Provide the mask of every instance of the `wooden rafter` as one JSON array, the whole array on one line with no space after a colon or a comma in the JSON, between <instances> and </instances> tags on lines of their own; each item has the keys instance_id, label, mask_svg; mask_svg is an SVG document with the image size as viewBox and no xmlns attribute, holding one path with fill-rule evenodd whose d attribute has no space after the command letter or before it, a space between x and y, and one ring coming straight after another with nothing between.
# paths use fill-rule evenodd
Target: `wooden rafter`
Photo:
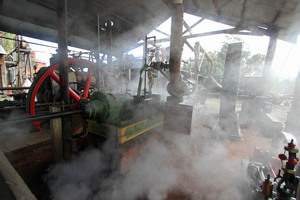
<instances>
[{"instance_id":1,"label":"wooden rafter","mask_svg":"<svg viewBox=\"0 0 300 200\"><path fill-rule=\"evenodd\" d=\"M115 13L120 10L122 10L122 9L127 7L133 4L141 3L143 1L141 0L128 0L124 1L120 1L123 3L119 3L109 8L103 8L105 7L98 2L93 3L98 7L102 7L100 8L105 9L98 15L101 17L106 16L110 14Z\"/></svg>"},{"instance_id":2,"label":"wooden rafter","mask_svg":"<svg viewBox=\"0 0 300 200\"><path fill-rule=\"evenodd\" d=\"M190 25L190 29L192 29L203 21L205 18L202 18L196 22L191 26ZM183 35L189 31L187 30L186 29L183 33Z\"/></svg>"},{"instance_id":3,"label":"wooden rafter","mask_svg":"<svg viewBox=\"0 0 300 200\"><path fill-rule=\"evenodd\" d=\"M46 8L50 10L55 11L57 10L57 7L48 3L44 2L45 1L35 0L28 0L28 1L36 4Z\"/></svg>"},{"instance_id":4,"label":"wooden rafter","mask_svg":"<svg viewBox=\"0 0 300 200\"><path fill-rule=\"evenodd\" d=\"M210 36L210 35L227 34L246 35L250 35L261 36L265 34L265 32L241 32L237 30L235 29L237 28L231 28L229 29L219 30L215 31L200 33L191 35L183 36L183 42L188 39L199 37ZM170 41L170 38L163 38L161 39L157 39L156 41L157 43L168 42ZM142 43L138 43L140 44L133 45L131 49L137 48L138 47L144 44Z\"/></svg>"},{"instance_id":5,"label":"wooden rafter","mask_svg":"<svg viewBox=\"0 0 300 200\"><path fill-rule=\"evenodd\" d=\"M188 24L187 24L185 20L183 20L183 24L187 31L191 34L192 34L192 31Z\"/></svg>"},{"instance_id":6,"label":"wooden rafter","mask_svg":"<svg viewBox=\"0 0 300 200\"><path fill-rule=\"evenodd\" d=\"M122 1L123 3L115 5L109 8L107 8L98 2L94 2L94 5L101 9L102 10L99 15L101 17L107 16L107 15L111 14L113 15L122 21L126 23L131 26L132 26L135 24L130 21L116 13L118 11L129 5L134 4L141 2L143 1L141 0L130 0L126 1ZM78 25L80 25L88 22L94 19L96 17L92 16L90 16L77 21Z\"/></svg>"},{"instance_id":7,"label":"wooden rafter","mask_svg":"<svg viewBox=\"0 0 300 200\"><path fill-rule=\"evenodd\" d=\"M156 28L154 30L168 37L170 37L170 35Z\"/></svg>"},{"instance_id":8,"label":"wooden rafter","mask_svg":"<svg viewBox=\"0 0 300 200\"><path fill-rule=\"evenodd\" d=\"M69 26L68 35L69 36L73 34L78 26L78 21L82 20L81 19L81 15L79 14L77 14L73 20L72 24ZM89 8L91 5L91 0L86 0L84 5L83 8L82 8L80 13L86 12Z\"/></svg>"},{"instance_id":9,"label":"wooden rafter","mask_svg":"<svg viewBox=\"0 0 300 200\"><path fill-rule=\"evenodd\" d=\"M215 12L218 14L216 15L220 15L220 10L217 0L212 0L214 6Z\"/></svg>"},{"instance_id":10,"label":"wooden rafter","mask_svg":"<svg viewBox=\"0 0 300 200\"><path fill-rule=\"evenodd\" d=\"M200 8L199 4L197 0L191 0L194 6L198 9Z\"/></svg>"},{"instance_id":11,"label":"wooden rafter","mask_svg":"<svg viewBox=\"0 0 300 200\"><path fill-rule=\"evenodd\" d=\"M194 47L185 39L184 38L183 43L185 43L190 49L190 50L194 52Z\"/></svg>"},{"instance_id":12,"label":"wooden rafter","mask_svg":"<svg viewBox=\"0 0 300 200\"><path fill-rule=\"evenodd\" d=\"M109 14L111 14L124 22L131 26L135 25L134 24L134 23L121 16L114 11L111 11L114 9L108 9L99 3L97 2L95 2L95 6L104 10L109 10L109 13L108 11L104 12L101 12L99 15L99 17L101 17L105 16Z\"/></svg>"},{"instance_id":13,"label":"wooden rafter","mask_svg":"<svg viewBox=\"0 0 300 200\"><path fill-rule=\"evenodd\" d=\"M283 0L283 1L280 7L272 21L271 25L272 25L277 21L280 16L282 12L282 10L285 6L287 2L287 0Z\"/></svg>"},{"instance_id":14,"label":"wooden rafter","mask_svg":"<svg viewBox=\"0 0 300 200\"><path fill-rule=\"evenodd\" d=\"M240 23L241 25L244 21L246 9L247 0L242 0L241 7L240 19Z\"/></svg>"}]
</instances>

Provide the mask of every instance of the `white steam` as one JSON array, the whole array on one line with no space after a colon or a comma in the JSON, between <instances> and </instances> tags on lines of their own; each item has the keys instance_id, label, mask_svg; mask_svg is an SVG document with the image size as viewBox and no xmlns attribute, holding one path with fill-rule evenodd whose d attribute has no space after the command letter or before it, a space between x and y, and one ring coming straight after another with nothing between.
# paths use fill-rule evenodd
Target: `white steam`
<instances>
[{"instance_id":1,"label":"white steam","mask_svg":"<svg viewBox=\"0 0 300 200\"><path fill-rule=\"evenodd\" d=\"M164 137L160 140L149 143L146 148L128 168L128 172L122 175L115 173L108 173L107 169L110 167L103 151L94 149L82 153L70 163L61 164L56 166L47 177L47 181L54 200L69 199L87 199L132 200L142 198L146 198L150 200L163 200L168 198L168 194L180 191L193 199L244 199L239 190L241 183L238 178L241 174L238 172L239 167L235 166L236 162L230 158L225 146L219 142L211 139L208 130L202 127L193 131L191 136L170 132L164 132Z\"/></svg>"}]
</instances>

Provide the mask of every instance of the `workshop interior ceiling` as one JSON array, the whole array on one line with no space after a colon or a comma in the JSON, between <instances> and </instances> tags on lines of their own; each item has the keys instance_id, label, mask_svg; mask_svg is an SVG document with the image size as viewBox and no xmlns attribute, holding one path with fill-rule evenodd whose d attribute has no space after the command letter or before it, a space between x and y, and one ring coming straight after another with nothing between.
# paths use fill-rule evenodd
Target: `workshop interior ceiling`
<instances>
[{"instance_id":1,"label":"workshop interior ceiling","mask_svg":"<svg viewBox=\"0 0 300 200\"><path fill-rule=\"evenodd\" d=\"M97 44L98 17L99 17L101 29L101 46L104 50L108 40L105 28L105 22L109 21L113 21L113 46L123 52L129 50L155 28L171 16L171 9L173 0L68 0L68 25L69 45L89 49L96 48ZM279 39L295 42L300 30L300 0L184 0L185 12L191 14L207 19L219 22L235 27L237 31L244 30L248 30L253 34L258 34L269 35L278 30ZM57 9L56 0L1 0L0 11L0 30L39 39L56 42L57 40Z\"/></svg>"}]
</instances>

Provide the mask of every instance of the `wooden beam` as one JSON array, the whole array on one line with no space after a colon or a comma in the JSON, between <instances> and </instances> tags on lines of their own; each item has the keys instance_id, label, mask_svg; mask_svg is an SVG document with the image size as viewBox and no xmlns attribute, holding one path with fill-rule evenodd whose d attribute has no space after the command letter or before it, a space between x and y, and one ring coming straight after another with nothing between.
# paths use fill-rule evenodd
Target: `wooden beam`
<instances>
[{"instance_id":1,"label":"wooden beam","mask_svg":"<svg viewBox=\"0 0 300 200\"><path fill-rule=\"evenodd\" d=\"M123 9L124 8L129 6L133 4L141 3L143 1L141 0L127 0L125 1L121 1L122 3L115 4L115 5L109 8L104 8L99 2L95 2L94 4L99 7L99 6L103 9L105 10L104 11L100 13L99 12L99 17L107 16L108 15L116 12Z\"/></svg>"},{"instance_id":2,"label":"wooden beam","mask_svg":"<svg viewBox=\"0 0 300 200\"><path fill-rule=\"evenodd\" d=\"M277 43L277 41L278 33L274 31L274 32L271 33L267 52L265 59L265 65L263 71L263 78L265 82L264 89L264 93L267 95L270 90L271 86L271 81L272 75L271 77L272 70L272 66L275 54Z\"/></svg>"},{"instance_id":3,"label":"wooden beam","mask_svg":"<svg viewBox=\"0 0 300 200\"><path fill-rule=\"evenodd\" d=\"M130 21L116 13L118 11L132 4L142 2L142 0L130 0L126 1L122 1L123 3L115 5L109 8L107 8L98 2L94 2L94 5L101 9L103 11L99 12L99 16L100 18L108 15L111 14L113 15L122 21L126 23L131 26L135 25L134 24L134 23ZM82 24L90 21L94 19L96 17L94 16L89 16L87 17L77 21L77 25L81 25Z\"/></svg>"},{"instance_id":4,"label":"wooden beam","mask_svg":"<svg viewBox=\"0 0 300 200\"><path fill-rule=\"evenodd\" d=\"M187 30L188 31L189 31L192 36L192 31L188 24L187 24L185 20L183 20L183 24L184 26Z\"/></svg>"},{"instance_id":5,"label":"wooden beam","mask_svg":"<svg viewBox=\"0 0 300 200\"><path fill-rule=\"evenodd\" d=\"M100 18L109 14L112 14L113 15L124 22L131 26L135 25L134 24L134 23L121 16L114 11L112 11L117 9L108 9L104 7L104 6L97 2L93 3L99 8L104 9L102 10L107 10L103 12L100 12L99 16Z\"/></svg>"},{"instance_id":6,"label":"wooden beam","mask_svg":"<svg viewBox=\"0 0 300 200\"><path fill-rule=\"evenodd\" d=\"M202 18L196 22L191 26L190 25L190 29L192 29L203 21L205 18ZM183 35L189 31L187 30L186 29L183 33Z\"/></svg>"},{"instance_id":7,"label":"wooden beam","mask_svg":"<svg viewBox=\"0 0 300 200\"><path fill-rule=\"evenodd\" d=\"M265 33L260 32L256 33L250 32L240 32L235 29L236 28L230 28L232 29L228 29L215 31L201 33L185 36L183 36L183 40L199 37L214 35L223 34L231 34L242 35L246 35L261 36L265 34ZM161 39L157 39L156 41L157 43L168 42L170 41L170 38L163 38ZM134 49L143 45L143 43L139 43L139 44L133 46L132 49Z\"/></svg>"},{"instance_id":8,"label":"wooden beam","mask_svg":"<svg viewBox=\"0 0 300 200\"><path fill-rule=\"evenodd\" d=\"M194 48L185 38L183 41L191 50L192 51L194 52Z\"/></svg>"},{"instance_id":9,"label":"wooden beam","mask_svg":"<svg viewBox=\"0 0 300 200\"><path fill-rule=\"evenodd\" d=\"M44 2L45 1L35 0L28 0L28 1L36 4L51 10L54 11L58 10L57 9L57 7L48 3Z\"/></svg>"},{"instance_id":10,"label":"wooden beam","mask_svg":"<svg viewBox=\"0 0 300 200\"><path fill-rule=\"evenodd\" d=\"M200 8L199 4L197 0L191 0L194 6L198 9Z\"/></svg>"},{"instance_id":11,"label":"wooden beam","mask_svg":"<svg viewBox=\"0 0 300 200\"><path fill-rule=\"evenodd\" d=\"M217 0L212 0L216 14L219 16L220 14L220 10Z\"/></svg>"},{"instance_id":12,"label":"wooden beam","mask_svg":"<svg viewBox=\"0 0 300 200\"><path fill-rule=\"evenodd\" d=\"M0 54L0 81L1 79L0 83L0 87L7 87L6 71L5 59L5 55L4 54Z\"/></svg>"},{"instance_id":13,"label":"wooden beam","mask_svg":"<svg viewBox=\"0 0 300 200\"><path fill-rule=\"evenodd\" d=\"M272 26L276 21L277 21L280 16L282 12L282 10L285 6L287 2L287 0L283 0L281 5L279 9L273 19L271 23Z\"/></svg>"},{"instance_id":14,"label":"wooden beam","mask_svg":"<svg viewBox=\"0 0 300 200\"><path fill-rule=\"evenodd\" d=\"M61 118L52 118L54 119L50 119L50 127L51 137L52 151L52 155L53 163L56 164L63 161L62 139L62 125ZM57 107L51 106L49 108L50 113L59 112L61 111L61 108Z\"/></svg>"},{"instance_id":15,"label":"wooden beam","mask_svg":"<svg viewBox=\"0 0 300 200\"><path fill-rule=\"evenodd\" d=\"M170 37L170 35L156 28L157 29L153 29L156 31L168 37Z\"/></svg>"},{"instance_id":16,"label":"wooden beam","mask_svg":"<svg viewBox=\"0 0 300 200\"><path fill-rule=\"evenodd\" d=\"M242 0L241 8L240 19L240 25L243 24L245 16L246 8L247 0Z\"/></svg>"}]
</instances>

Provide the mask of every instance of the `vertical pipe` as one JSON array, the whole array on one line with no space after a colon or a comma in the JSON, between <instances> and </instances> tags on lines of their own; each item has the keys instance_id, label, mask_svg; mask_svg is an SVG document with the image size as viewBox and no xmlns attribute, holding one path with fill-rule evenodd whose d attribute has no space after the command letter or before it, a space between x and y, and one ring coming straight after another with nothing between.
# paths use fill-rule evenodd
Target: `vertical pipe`
<instances>
[{"instance_id":1,"label":"vertical pipe","mask_svg":"<svg viewBox=\"0 0 300 200\"><path fill-rule=\"evenodd\" d=\"M147 50L148 44L148 38L149 37L145 36L144 47L144 96L146 96L146 79L147 79L146 75L146 71L148 63L148 51L147 53L148 48Z\"/></svg>"},{"instance_id":2,"label":"vertical pipe","mask_svg":"<svg viewBox=\"0 0 300 200\"><path fill-rule=\"evenodd\" d=\"M170 83L172 88L176 91L180 93L180 83L179 85L180 77L180 68L182 52L182 37L183 17L184 7L183 0L175 0L173 1L172 20L171 27L170 48Z\"/></svg>"},{"instance_id":3,"label":"vertical pipe","mask_svg":"<svg viewBox=\"0 0 300 200\"><path fill-rule=\"evenodd\" d=\"M57 0L57 6L58 40L58 45L59 63L60 91L61 103L62 105L69 104L69 89L68 66L68 47L67 24L67 0ZM72 134L71 121L71 117L67 116L62 118L62 139L63 155L66 160L70 159L72 147L72 142L71 138Z\"/></svg>"},{"instance_id":4,"label":"vertical pipe","mask_svg":"<svg viewBox=\"0 0 300 200\"><path fill-rule=\"evenodd\" d=\"M59 70L60 84L59 82L60 88L60 92L62 104L66 104L69 103L69 94L68 90L69 86L68 69L68 49L67 22L67 0L57 0L58 10L57 9L58 25L58 44L59 64Z\"/></svg>"},{"instance_id":5,"label":"vertical pipe","mask_svg":"<svg viewBox=\"0 0 300 200\"><path fill-rule=\"evenodd\" d=\"M17 35L17 37L19 41L15 42L17 43L18 60L17 62L18 64L18 80L17 87L21 87L22 83L21 76L21 72L20 59L21 61L20 55L21 57L20 52L21 44L22 40L21 36Z\"/></svg>"},{"instance_id":6,"label":"vertical pipe","mask_svg":"<svg viewBox=\"0 0 300 200\"><path fill-rule=\"evenodd\" d=\"M198 85L198 77L199 69L200 63L199 65L200 49L200 43L198 42L196 42L194 48L195 61L194 66L194 78L196 81L196 85Z\"/></svg>"},{"instance_id":7,"label":"vertical pipe","mask_svg":"<svg viewBox=\"0 0 300 200\"><path fill-rule=\"evenodd\" d=\"M28 56L29 67L30 75L30 79L28 80L33 81L32 67L31 64L31 57L30 52Z\"/></svg>"},{"instance_id":8,"label":"vertical pipe","mask_svg":"<svg viewBox=\"0 0 300 200\"><path fill-rule=\"evenodd\" d=\"M270 88L271 84L271 79L272 65L276 49L277 41L277 34L274 30L274 32L272 32L270 36L268 48L265 60L265 64L263 72L263 77L265 81L265 84L263 93L266 95L268 92Z\"/></svg>"},{"instance_id":9,"label":"vertical pipe","mask_svg":"<svg viewBox=\"0 0 300 200\"><path fill-rule=\"evenodd\" d=\"M100 76L101 78L100 69L100 63L101 65L100 58L100 17L98 13L97 18L97 22L98 26L97 27L98 31L97 29L98 39L98 49L96 55L95 54L97 64L96 75L96 85L97 91L101 91Z\"/></svg>"},{"instance_id":10,"label":"vertical pipe","mask_svg":"<svg viewBox=\"0 0 300 200\"><path fill-rule=\"evenodd\" d=\"M106 24L107 28L108 39L109 41L107 49L107 61L108 67L110 70L110 72L113 72L112 59L112 31L113 23L112 21L108 21Z\"/></svg>"}]
</instances>

